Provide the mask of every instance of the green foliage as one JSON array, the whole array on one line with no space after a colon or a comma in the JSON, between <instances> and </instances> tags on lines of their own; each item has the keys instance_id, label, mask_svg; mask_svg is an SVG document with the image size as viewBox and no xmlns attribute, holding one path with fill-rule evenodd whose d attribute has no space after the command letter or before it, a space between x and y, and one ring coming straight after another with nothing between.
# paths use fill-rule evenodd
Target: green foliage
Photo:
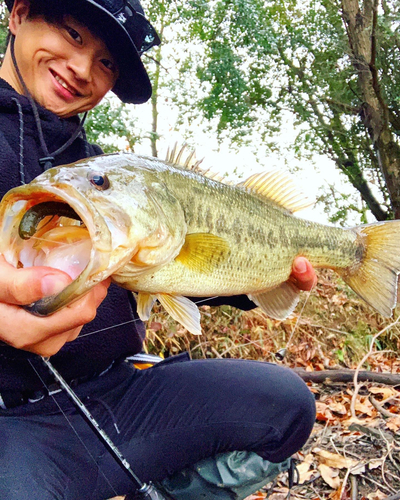
<instances>
[{"instance_id":1,"label":"green foliage","mask_svg":"<svg viewBox=\"0 0 400 500\"><path fill-rule=\"evenodd\" d=\"M365 220L365 211L369 210L379 221L393 217L392 200L378 160L377 150L372 141L372 134L362 119L365 106L359 84L359 75L350 54L351 50L339 0L197 0L183 1L147 0L146 5L155 24L164 33L164 43L178 46L163 62L165 72L161 72L160 90L180 109L180 126L194 129L205 119L203 128L217 135L220 140L227 138L238 145L253 141L267 148L275 149L274 137L281 132L281 117L289 110L294 114L299 132L293 146L296 155L321 154L333 160L359 194L365 208L360 213L360 220ZM398 27L399 15L394 0L385 2L377 17L374 35L377 84L382 90L382 98L391 118L392 130L396 137L400 134L400 105L398 95L400 68ZM336 213L334 217L343 220L344 214Z\"/></svg>"},{"instance_id":2,"label":"green foliage","mask_svg":"<svg viewBox=\"0 0 400 500\"><path fill-rule=\"evenodd\" d=\"M131 115L130 110L130 106L122 103L114 97L108 97L99 105L89 113L85 126L87 137L89 142L98 144L106 154L120 150L133 151L136 144L142 139L141 135L135 132L136 126L136 121Z\"/></svg>"},{"instance_id":3,"label":"green foliage","mask_svg":"<svg viewBox=\"0 0 400 500\"><path fill-rule=\"evenodd\" d=\"M0 65L2 61L5 53L7 43L8 31L8 11L4 3L3 2L0 6Z\"/></svg>"},{"instance_id":4,"label":"green foliage","mask_svg":"<svg viewBox=\"0 0 400 500\"><path fill-rule=\"evenodd\" d=\"M152 130L146 137L150 139L153 154L157 156L157 143L160 137L158 127L160 103L180 111L176 126L184 136L195 135L200 127L213 134L220 140L228 139L233 146L251 143L263 153L277 150L275 137L283 132L282 118L289 110L294 116L298 132L293 144L293 151L298 158L320 154L332 160L358 194L350 197L329 187L322 197L332 221L344 224L350 214L356 213L360 222L366 222L368 213L372 213L379 221L394 217L396 202L393 197L397 187L387 184L387 175L380 162L387 152L379 150L373 140L374 132L366 126L365 116L368 112L354 59L339 0L165 0L143 0L144 7L164 43L143 57L153 83L154 92L151 100ZM396 140L400 133L400 102L398 90L400 84L399 35L399 16L395 0L387 0L378 11L373 34L373 68L377 87L381 90L379 98L389 125L388 133L393 134ZM111 137L127 137L128 149L143 138L143 134L131 135L134 128L124 110L107 106L94 111L90 132L108 151L116 141L108 139L107 127L112 127ZM397 155L392 146L392 157Z\"/></svg>"},{"instance_id":5,"label":"green foliage","mask_svg":"<svg viewBox=\"0 0 400 500\"><path fill-rule=\"evenodd\" d=\"M349 217L354 215L354 213L358 213L360 222L364 224L368 223L367 214L367 210L364 204L352 194L346 194L338 192L333 185L329 185L325 192L318 198L317 203L323 204L325 213L328 215L328 220L332 223L338 224L343 227L349 226Z\"/></svg>"}]
</instances>

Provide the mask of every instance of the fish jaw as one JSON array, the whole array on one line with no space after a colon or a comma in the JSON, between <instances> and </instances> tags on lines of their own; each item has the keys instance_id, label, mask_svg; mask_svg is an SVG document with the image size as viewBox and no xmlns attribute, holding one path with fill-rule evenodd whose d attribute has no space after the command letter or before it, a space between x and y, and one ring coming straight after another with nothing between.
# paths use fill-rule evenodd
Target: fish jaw
<instances>
[{"instance_id":1,"label":"fish jaw","mask_svg":"<svg viewBox=\"0 0 400 500\"><path fill-rule=\"evenodd\" d=\"M19 234L19 227L24 214L31 208L42 203L53 201L64 203L70 206L82 220L89 234L91 242L90 254L86 265L80 274L63 290L59 293L42 299L26 307L35 314L45 316L53 313L68 304L76 300L89 291L95 285L110 276L117 266L129 259L132 249L123 248L116 259L116 249L111 263L112 247L112 239L110 230L103 216L96 210L95 206L73 187L67 184L60 184L56 186L48 184L44 186L34 180L31 184L18 187L8 192L4 197L0 206L0 252L8 263L16 267L21 267L19 260L20 254L26 242Z\"/></svg>"}]
</instances>

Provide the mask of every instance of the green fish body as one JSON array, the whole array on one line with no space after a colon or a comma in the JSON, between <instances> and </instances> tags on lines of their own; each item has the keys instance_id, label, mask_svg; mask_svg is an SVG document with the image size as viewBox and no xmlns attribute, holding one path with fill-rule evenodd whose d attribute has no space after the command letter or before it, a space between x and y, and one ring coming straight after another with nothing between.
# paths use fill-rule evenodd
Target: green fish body
<instances>
[{"instance_id":1,"label":"green fish body","mask_svg":"<svg viewBox=\"0 0 400 500\"><path fill-rule=\"evenodd\" d=\"M184 168L153 158L129 154L117 154L97 157L46 171L28 185L15 188L5 195L0 205L0 251L9 263L21 267L32 265L51 265L69 273L74 281L59 294L41 300L31 306L32 312L43 315L50 314L86 293L95 284L109 276L118 284L137 293L138 311L141 319L148 319L154 300L158 299L172 316L194 334L200 333L199 309L186 297L233 295L246 294L270 316L282 320L293 311L298 301L299 291L289 279L294 259L298 256L305 256L313 266L334 269L362 298L383 315L390 316L397 301L397 276L400 270L400 220L343 229L306 221L292 214L303 205L289 181L278 173L258 174L237 186L226 184L193 169ZM78 270L65 267L71 258Z\"/></svg>"}]
</instances>

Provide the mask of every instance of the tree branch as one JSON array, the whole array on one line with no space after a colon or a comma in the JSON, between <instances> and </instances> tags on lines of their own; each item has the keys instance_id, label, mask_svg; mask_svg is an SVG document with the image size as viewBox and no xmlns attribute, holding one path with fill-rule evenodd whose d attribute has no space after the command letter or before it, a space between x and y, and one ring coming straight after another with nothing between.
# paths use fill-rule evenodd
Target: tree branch
<instances>
[{"instance_id":1,"label":"tree branch","mask_svg":"<svg viewBox=\"0 0 400 500\"><path fill-rule=\"evenodd\" d=\"M295 368L293 369L305 382L326 383L349 383L354 381L355 370L344 369L328 370L309 372L306 371L302 368ZM358 371L358 380L364 382L373 382L393 386L400 385L400 374L382 373L367 371Z\"/></svg>"}]
</instances>

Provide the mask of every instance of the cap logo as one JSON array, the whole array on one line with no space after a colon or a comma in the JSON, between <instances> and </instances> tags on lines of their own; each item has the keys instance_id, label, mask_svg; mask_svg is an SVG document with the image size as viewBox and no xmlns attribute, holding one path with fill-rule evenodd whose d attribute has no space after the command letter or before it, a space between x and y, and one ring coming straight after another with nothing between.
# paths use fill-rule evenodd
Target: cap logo
<instances>
[{"instance_id":1,"label":"cap logo","mask_svg":"<svg viewBox=\"0 0 400 500\"><path fill-rule=\"evenodd\" d=\"M119 22L123 24L125 23L127 19L124 13L120 12L122 13L119 13L116 17Z\"/></svg>"}]
</instances>

